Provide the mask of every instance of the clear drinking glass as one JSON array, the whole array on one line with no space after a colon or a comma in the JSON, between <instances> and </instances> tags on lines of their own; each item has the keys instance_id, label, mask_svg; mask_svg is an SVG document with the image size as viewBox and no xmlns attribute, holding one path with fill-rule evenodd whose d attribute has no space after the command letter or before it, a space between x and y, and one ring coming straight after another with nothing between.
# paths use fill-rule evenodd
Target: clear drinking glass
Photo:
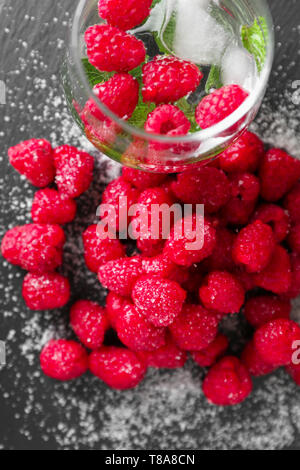
<instances>
[{"instance_id":1,"label":"clear drinking glass","mask_svg":"<svg viewBox=\"0 0 300 470\"><path fill-rule=\"evenodd\" d=\"M204 129L197 129L182 137L171 137L147 133L143 127L143 123L136 125L119 118L104 105L93 92L91 77L86 74L87 57L84 33L89 26L102 22L98 15L97 0L80 0L75 13L67 55L63 70L63 84L69 108L76 122L86 136L99 150L113 159L127 166L148 171L173 173L182 171L194 165L206 164L214 158L235 141L250 124L259 110L266 88L273 60L274 44L273 23L266 0L162 0L154 6L149 20L130 32L144 42L150 59L156 55L159 47L161 52L173 54L180 58L195 61L205 75L201 86L182 103L192 119L195 106L208 91L203 84L214 89L214 74L218 73L223 84L237 83L247 89L249 96L236 111L214 126ZM91 103L106 116L105 121L85 112L87 102Z\"/></svg>"}]
</instances>

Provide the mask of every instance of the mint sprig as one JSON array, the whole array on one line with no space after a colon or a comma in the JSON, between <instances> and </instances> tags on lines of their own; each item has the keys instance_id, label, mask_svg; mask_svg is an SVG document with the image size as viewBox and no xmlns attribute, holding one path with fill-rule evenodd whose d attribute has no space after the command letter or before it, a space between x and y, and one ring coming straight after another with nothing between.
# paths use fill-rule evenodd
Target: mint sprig
<instances>
[{"instance_id":1,"label":"mint sprig","mask_svg":"<svg viewBox=\"0 0 300 470\"><path fill-rule=\"evenodd\" d=\"M243 45L248 52L253 56L256 62L257 66L258 72L261 72L266 60L266 46L268 38L268 31L266 19L264 17L260 17L254 21L253 25L249 26L243 25L241 31L241 37Z\"/></svg>"},{"instance_id":2,"label":"mint sprig","mask_svg":"<svg viewBox=\"0 0 300 470\"><path fill-rule=\"evenodd\" d=\"M220 67L216 65L212 65L207 80L205 87L205 91L208 95L212 89L218 89L222 87L223 85L221 78L221 69Z\"/></svg>"}]
</instances>

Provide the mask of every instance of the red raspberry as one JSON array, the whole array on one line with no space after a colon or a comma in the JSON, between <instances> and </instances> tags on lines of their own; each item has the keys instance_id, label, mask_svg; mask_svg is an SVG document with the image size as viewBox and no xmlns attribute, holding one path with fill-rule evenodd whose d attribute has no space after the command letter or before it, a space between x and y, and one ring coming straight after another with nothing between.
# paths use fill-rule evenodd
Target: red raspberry
<instances>
[{"instance_id":1,"label":"red raspberry","mask_svg":"<svg viewBox=\"0 0 300 470\"><path fill-rule=\"evenodd\" d=\"M287 236L289 232L290 226L289 216L286 211L279 206L274 204L263 204L258 207L252 219L254 223L254 221L259 220L264 223L270 225L273 230L274 236L277 243L282 242Z\"/></svg>"},{"instance_id":2,"label":"red raspberry","mask_svg":"<svg viewBox=\"0 0 300 470\"><path fill-rule=\"evenodd\" d=\"M216 229L217 240L216 245L214 250L212 254L206 261L209 267L209 271L218 271L223 270L232 271L235 267L234 262L232 256L232 249L236 236L235 234L226 228L220 227Z\"/></svg>"},{"instance_id":3,"label":"red raspberry","mask_svg":"<svg viewBox=\"0 0 300 470\"><path fill-rule=\"evenodd\" d=\"M79 377L87 371L88 367L88 356L84 348L78 343L74 341L60 340L51 340L43 349L40 357L41 367L45 375L61 381L68 381Z\"/></svg>"},{"instance_id":4,"label":"red raspberry","mask_svg":"<svg viewBox=\"0 0 300 470\"><path fill-rule=\"evenodd\" d=\"M239 267L235 266L237 267L233 270L233 274L238 278L240 283L242 284L245 290L246 291L250 291L256 288L257 287L254 280L253 275L246 272L246 271L243 267Z\"/></svg>"},{"instance_id":5,"label":"red raspberry","mask_svg":"<svg viewBox=\"0 0 300 470\"><path fill-rule=\"evenodd\" d=\"M68 279L56 273L49 273L40 275L29 273L24 278L22 294L26 304L31 310L47 310L64 307L68 303L70 296L70 285Z\"/></svg>"},{"instance_id":6,"label":"red raspberry","mask_svg":"<svg viewBox=\"0 0 300 470\"><path fill-rule=\"evenodd\" d=\"M148 367L157 368L164 368L171 369L183 367L185 365L187 358L187 353L179 349L170 336L168 334L166 344L160 348L154 351L150 352L139 352L138 355Z\"/></svg>"},{"instance_id":7,"label":"red raspberry","mask_svg":"<svg viewBox=\"0 0 300 470\"><path fill-rule=\"evenodd\" d=\"M119 338L125 346L135 351L153 351L162 347L166 341L166 332L165 328L157 328L146 319L145 316L138 312L134 305L127 303L119 313L117 320L117 333Z\"/></svg>"},{"instance_id":8,"label":"red raspberry","mask_svg":"<svg viewBox=\"0 0 300 470\"><path fill-rule=\"evenodd\" d=\"M109 183L104 191L102 197L102 208L104 204L109 206L113 208L108 211L105 217L107 218L110 227L115 228L118 230L123 231L127 228L128 220L123 220L119 218L119 213L122 209L129 208L133 205L136 204L139 196L139 191L132 186L121 177ZM125 198L127 198L127 207L125 204Z\"/></svg>"},{"instance_id":9,"label":"red raspberry","mask_svg":"<svg viewBox=\"0 0 300 470\"><path fill-rule=\"evenodd\" d=\"M221 207L225 205L229 198L230 194L230 189L229 182L226 176L222 171L212 167L202 167L184 172L177 175L177 181L174 181L172 185L172 190L178 199L185 203L194 204L204 204L204 209L206 213L216 213Z\"/></svg>"},{"instance_id":10,"label":"red raspberry","mask_svg":"<svg viewBox=\"0 0 300 470\"><path fill-rule=\"evenodd\" d=\"M264 361L259 354L256 349L252 340L246 346L243 351L241 356L241 360L248 370L251 375L257 377L266 375L274 371L277 368L269 364Z\"/></svg>"},{"instance_id":11,"label":"red raspberry","mask_svg":"<svg viewBox=\"0 0 300 470\"><path fill-rule=\"evenodd\" d=\"M292 364L288 366L287 366L286 370L288 373L292 378L297 385L300 385L300 364Z\"/></svg>"},{"instance_id":12,"label":"red raspberry","mask_svg":"<svg viewBox=\"0 0 300 470\"><path fill-rule=\"evenodd\" d=\"M292 251L298 253L296 254L300 254L300 223L299 223L291 228L290 233L287 240L289 246Z\"/></svg>"},{"instance_id":13,"label":"red raspberry","mask_svg":"<svg viewBox=\"0 0 300 470\"><path fill-rule=\"evenodd\" d=\"M98 273L100 266L104 265L110 261L121 258L125 257L125 247L121 244L119 240L107 238L103 239L98 235L97 230L97 225L90 225L83 234L84 255L86 264L89 269L93 272Z\"/></svg>"},{"instance_id":14,"label":"red raspberry","mask_svg":"<svg viewBox=\"0 0 300 470\"><path fill-rule=\"evenodd\" d=\"M76 202L67 196L56 191L56 190L45 188L47 189L42 189L36 192L34 198L31 211L32 218L35 223L46 224L46 223L62 225L72 222L76 215Z\"/></svg>"},{"instance_id":15,"label":"red raspberry","mask_svg":"<svg viewBox=\"0 0 300 470\"><path fill-rule=\"evenodd\" d=\"M248 225L239 232L234 243L232 252L233 258L237 264L241 264L245 266L247 271L251 273L259 272L266 268L270 261L275 248L276 244L272 229L270 226L263 223L259 220L258 220L253 223Z\"/></svg>"},{"instance_id":16,"label":"red raspberry","mask_svg":"<svg viewBox=\"0 0 300 470\"><path fill-rule=\"evenodd\" d=\"M245 304L244 311L245 316L248 322L255 328L257 328L272 320L279 318L289 318L291 311L291 305L289 301L280 298L274 295L258 295L247 300Z\"/></svg>"},{"instance_id":17,"label":"red raspberry","mask_svg":"<svg viewBox=\"0 0 300 470\"><path fill-rule=\"evenodd\" d=\"M99 282L105 287L115 293L128 298L131 294L133 286L139 277L143 274L142 267L142 261L140 257L136 256L137 257L126 258L126 257L111 261L100 267L98 274Z\"/></svg>"},{"instance_id":18,"label":"red raspberry","mask_svg":"<svg viewBox=\"0 0 300 470\"><path fill-rule=\"evenodd\" d=\"M200 351L210 345L215 339L217 335L218 324L218 320L215 314L207 310L200 305L185 304L180 315L176 318L174 322L170 327L170 331L174 340L181 349L189 351Z\"/></svg>"},{"instance_id":19,"label":"red raspberry","mask_svg":"<svg viewBox=\"0 0 300 470\"><path fill-rule=\"evenodd\" d=\"M300 294L300 257L297 253L293 253L290 255L291 267L291 284L288 291L284 294L286 297L292 299L298 297Z\"/></svg>"},{"instance_id":20,"label":"red raspberry","mask_svg":"<svg viewBox=\"0 0 300 470\"><path fill-rule=\"evenodd\" d=\"M119 313L128 303L130 303L129 299L122 297L117 294L111 292L107 295L106 302L106 309L107 317L109 321L112 328L116 330L117 321Z\"/></svg>"},{"instance_id":21,"label":"red raspberry","mask_svg":"<svg viewBox=\"0 0 300 470\"><path fill-rule=\"evenodd\" d=\"M16 227L8 231L2 240L1 249L3 257L9 262L20 267L25 270L39 274L45 273L53 271L62 264L62 249L65 242L65 236L63 231L59 226L55 225L29 224L20 227Z\"/></svg>"},{"instance_id":22,"label":"red raspberry","mask_svg":"<svg viewBox=\"0 0 300 470\"><path fill-rule=\"evenodd\" d=\"M193 359L199 366L204 367L211 367L217 360L219 358L225 353L228 348L229 342L226 336L219 333L216 338L209 346L204 349L200 351L194 351L190 353Z\"/></svg>"},{"instance_id":23,"label":"red raspberry","mask_svg":"<svg viewBox=\"0 0 300 470\"><path fill-rule=\"evenodd\" d=\"M170 278L173 274L177 272L178 266L173 263L168 257L163 254L161 254L155 257L142 257L142 263L143 273L148 274L157 275L163 278Z\"/></svg>"},{"instance_id":24,"label":"red raspberry","mask_svg":"<svg viewBox=\"0 0 300 470\"><path fill-rule=\"evenodd\" d=\"M165 242L165 240L146 238L142 238L137 240L137 247L139 251L144 255L142 256L152 257L157 256L161 254L163 250Z\"/></svg>"},{"instance_id":25,"label":"red raspberry","mask_svg":"<svg viewBox=\"0 0 300 470\"><path fill-rule=\"evenodd\" d=\"M255 332L254 339L254 345L258 353L265 362L278 367L291 364L292 359L294 341L300 341L300 326L292 320L279 318L281 319L276 319L262 326Z\"/></svg>"},{"instance_id":26,"label":"red raspberry","mask_svg":"<svg viewBox=\"0 0 300 470\"><path fill-rule=\"evenodd\" d=\"M92 65L101 71L114 72L126 72L138 67L141 63L145 61L146 51L143 42L137 39L133 36L113 26L103 24L90 26L85 33L85 39L87 46L87 53L89 61Z\"/></svg>"},{"instance_id":27,"label":"red raspberry","mask_svg":"<svg viewBox=\"0 0 300 470\"><path fill-rule=\"evenodd\" d=\"M104 340L104 336L109 324L105 313L105 309L101 307L96 303L91 301L80 300L73 305L70 312L70 323L71 327L81 342L88 348L93 350L101 347Z\"/></svg>"},{"instance_id":28,"label":"red raspberry","mask_svg":"<svg viewBox=\"0 0 300 470\"><path fill-rule=\"evenodd\" d=\"M231 197L229 201L223 209L223 216L227 222L232 225L246 225L248 222L254 210L260 191L260 186L258 178L251 174L247 173L238 173L230 176L231 188Z\"/></svg>"},{"instance_id":29,"label":"red raspberry","mask_svg":"<svg viewBox=\"0 0 300 470\"><path fill-rule=\"evenodd\" d=\"M81 152L77 148L66 145L58 147L54 150L54 159L56 170L56 183L60 192L67 195L72 198L78 197L88 189L92 181L94 165L94 160L92 156L85 152Z\"/></svg>"},{"instance_id":30,"label":"red raspberry","mask_svg":"<svg viewBox=\"0 0 300 470\"><path fill-rule=\"evenodd\" d=\"M203 99L198 105L196 109L196 120L199 126L204 129L212 126L223 120L237 109L244 101L248 96L247 92L237 85L227 85L215 91Z\"/></svg>"},{"instance_id":31,"label":"red raspberry","mask_svg":"<svg viewBox=\"0 0 300 470\"><path fill-rule=\"evenodd\" d=\"M132 29L137 26L145 20L150 13L151 9L151 5L153 0L143 0L142 2L139 0L99 0L98 5L99 14L102 19L107 20L107 24L108 23L121 29L126 31Z\"/></svg>"},{"instance_id":32,"label":"red raspberry","mask_svg":"<svg viewBox=\"0 0 300 470\"><path fill-rule=\"evenodd\" d=\"M228 173L245 172L255 172L257 169L260 161L264 154L264 145L257 135L247 131L237 141L221 154L218 160L221 169Z\"/></svg>"},{"instance_id":33,"label":"red raspberry","mask_svg":"<svg viewBox=\"0 0 300 470\"><path fill-rule=\"evenodd\" d=\"M51 145L47 140L41 139L30 139L32 140L25 141L9 149L8 154L10 163L19 173L23 175L35 186L40 187L44 187L53 182L55 175L55 170L53 156L53 151Z\"/></svg>"},{"instance_id":34,"label":"red raspberry","mask_svg":"<svg viewBox=\"0 0 300 470\"><path fill-rule=\"evenodd\" d=\"M103 347L97 351L92 352L89 358L89 367L91 372L106 383L110 387L114 389L121 390L130 389L136 387L143 379L146 373L147 367L138 357L135 353L127 349L110 346L111 347Z\"/></svg>"},{"instance_id":35,"label":"red raspberry","mask_svg":"<svg viewBox=\"0 0 300 470\"><path fill-rule=\"evenodd\" d=\"M176 222L165 245L164 253L176 264L189 267L196 263L200 262L211 255L216 244L216 232L210 223L201 216L191 215L193 216L188 216ZM204 243L202 247L197 248L197 241L200 237ZM197 231L197 221L201 228ZM204 232L202 229L203 224L204 226Z\"/></svg>"},{"instance_id":36,"label":"red raspberry","mask_svg":"<svg viewBox=\"0 0 300 470\"><path fill-rule=\"evenodd\" d=\"M245 296L245 292L243 287L236 277L229 273L224 271L216 271L210 273L206 279L205 282L200 288L199 292L200 298L206 308L214 310L226 314L238 313L243 305Z\"/></svg>"},{"instance_id":37,"label":"red raspberry","mask_svg":"<svg viewBox=\"0 0 300 470\"><path fill-rule=\"evenodd\" d=\"M285 197L283 205L288 212L290 217L291 221L296 224L300 223L300 183L297 183L289 193Z\"/></svg>"},{"instance_id":38,"label":"red raspberry","mask_svg":"<svg viewBox=\"0 0 300 470\"><path fill-rule=\"evenodd\" d=\"M290 190L300 177L300 162L285 152L279 149L272 149L267 152L262 161L260 169L261 190L261 194L264 199L270 202L274 202L280 199Z\"/></svg>"},{"instance_id":39,"label":"red raspberry","mask_svg":"<svg viewBox=\"0 0 300 470\"><path fill-rule=\"evenodd\" d=\"M291 264L289 255L285 249L279 245L275 249L272 257L270 262L266 268L261 272L254 275L254 281L257 286L263 288L272 292L276 294L283 294L287 293L291 285L292 276L291 275Z\"/></svg>"},{"instance_id":40,"label":"red raspberry","mask_svg":"<svg viewBox=\"0 0 300 470\"><path fill-rule=\"evenodd\" d=\"M132 296L136 308L153 324L158 327L164 326L165 327L169 326L180 313L184 302L186 298L186 292L176 282L153 275L148 275L146 276L142 276L136 283L133 289Z\"/></svg>"},{"instance_id":41,"label":"red raspberry","mask_svg":"<svg viewBox=\"0 0 300 470\"><path fill-rule=\"evenodd\" d=\"M122 167L122 175L123 179L130 183L135 187L141 191L142 191L148 188L160 186L166 179L166 175L160 174L151 173L126 167Z\"/></svg>"},{"instance_id":42,"label":"red raspberry","mask_svg":"<svg viewBox=\"0 0 300 470\"><path fill-rule=\"evenodd\" d=\"M222 406L229 406L236 405L244 401L250 394L252 390L252 383L251 378L247 369L236 357L230 356L226 356L211 368L205 378L203 384L203 393L211 404Z\"/></svg>"},{"instance_id":43,"label":"red raspberry","mask_svg":"<svg viewBox=\"0 0 300 470\"><path fill-rule=\"evenodd\" d=\"M172 56L156 56L154 59L143 66L143 83L144 85L142 90L143 100L160 104L164 103L175 102L189 93L195 91L199 85L203 77L202 73L196 65L190 62L182 60Z\"/></svg>"}]
</instances>

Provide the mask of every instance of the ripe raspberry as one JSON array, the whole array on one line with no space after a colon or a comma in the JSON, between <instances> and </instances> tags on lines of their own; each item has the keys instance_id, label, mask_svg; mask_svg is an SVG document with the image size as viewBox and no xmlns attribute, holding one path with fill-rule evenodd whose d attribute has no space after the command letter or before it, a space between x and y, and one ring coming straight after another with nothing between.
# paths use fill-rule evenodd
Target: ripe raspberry
<instances>
[{"instance_id":1,"label":"ripe raspberry","mask_svg":"<svg viewBox=\"0 0 300 470\"><path fill-rule=\"evenodd\" d=\"M142 261L140 257L136 256L137 257L123 258L111 261L100 267L98 274L99 282L106 288L119 295L126 297L130 296L134 285L138 278L143 274L142 267Z\"/></svg>"},{"instance_id":2,"label":"ripe raspberry","mask_svg":"<svg viewBox=\"0 0 300 470\"><path fill-rule=\"evenodd\" d=\"M134 305L130 304L126 304L119 312L117 320L117 333L119 338L125 346L135 351L153 351L162 347L166 341L166 332L165 328L157 328L146 319L145 316L138 312Z\"/></svg>"},{"instance_id":3,"label":"ripe raspberry","mask_svg":"<svg viewBox=\"0 0 300 470\"><path fill-rule=\"evenodd\" d=\"M291 285L292 278L291 271L291 264L289 255L285 249L279 245L275 249L272 257L270 262L266 268L261 272L254 275L254 281L257 286L263 288L272 292L276 294L283 294L287 293Z\"/></svg>"},{"instance_id":4,"label":"ripe raspberry","mask_svg":"<svg viewBox=\"0 0 300 470\"><path fill-rule=\"evenodd\" d=\"M41 275L29 273L25 276L23 284L22 294L26 304L31 310L47 310L64 307L68 303L70 296L70 285L68 279L56 273L41 274Z\"/></svg>"},{"instance_id":5,"label":"ripe raspberry","mask_svg":"<svg viewBox=\"0 0 300 470\"><path fill-rule=\"evenodd\" d=\"M245 304L244 311L245 316L248 322L255 328L257 328L272 320L279 318L289 318L291 311L291 305L289 301L280 298L274 295L258 295L247 300Z\"/></svg>"},{"instance_id":6,"label":"ripe raspberry","mask_svg":"<svg viewBox=\"0 0 300 470\"><path fill-rule=\"evenodd\" d=\"M157 275L163 278L171 278L174 273L176 274L178 266L173 263L168 257L163 254L153 257L142 257L142 267L145 274Z\"/></svg>"},{"instance_id":7,"label":"ripe raspberry","mask_svg":"<svg viewBox=\"0 0 300 470\"><path fill-rule=\"evenodd\" d=\"M176 222L165 245L164 254L176 264L183 266L189 267L196 263L200 262L211 255L214 249L216 242L216 232L210 223L201 216L191 215L193 216L188 216ZM203 247L198 247L204 239ZM197 224L200 227L197 229Z\"/></svg>"},{"instance_id":8,"label":"ripe raspberry","mask_svg":"<svg viewBox=\"0 0 300 470\"><path fill-rule=\"evenodd\" d=\"M254 210L260 191L260 186L258 178L251 174L247 173L238 173L229 177L231 185L231 198L222 211L224 217L228 224L233 225L246 225L248 222Z\"/></svg>"},{"instance_id":9,"label":"ripe raspberry","mask_svg":"<svg viewBox=\"0 0 300 470\"><path fill-rule=\"evenodd\" d=\"M259 206L254 215L252 221L260 220L262 222L270 225L273 230L274 236L277 243L282 242L287 236L289 232L290 226L289 216L286 211L279 206L274 204L263 204Z\"/></svg>"},{"instance_id":10,"label":"ripe raspberry","mask_svg":"<svg viewBox=\"0 0 300 470\"><path fill-rule=\"evenodd\" d=\"M200 351L210 345L215 339L217 335L218 323L217 317L214 313L207 310L200 305L185 304L180 315L176 318L174 322L170 327L170 331L175 342L181 349L189 351Z\"/></svg>"},{"instance_id":11,"label":"ripe raspberry","mask_svg":"<svg viewBox=\"0 0 300 470\"><path fill-rule=\"evenodd\" d=\"M107 23L126 31L134 28L144 21L150 13L151 9L152 0L143 0L142 2L139 0L99 0L98 5L99 14L102 19L107 20Z\"/></svg>"},{"instance_id":12,"label":"ripe raspberry","mask_svg":"<svg viewBox=\"0 0 300 470\"><path fill-rule=\"evenodd\" d=\"M59 226L55 225L30 224L13 228L6 233L2 241L1 248L2 254L5 259L12 264L20 266L22 269L39 274L45 273L53 271L62 264L62 249L65 242L65 236L63 231Z\"/></svg>"},{"instance_id":13,"label":"ripe raspberry","mask_svg":"<svg viewBox=\"0 0 300 470\"><path fill-rule=\"evenodd\" d=\"M34 198L31 211L32 219L35 223L46 224L54 224L63 225L72 222L76 215L76 202L67 196L53 189L42 189L36 192Z\"/></svg>"},{"instance_id":14,"label":"ripe raspberry","mask_svg":"<svg viewBox=\"0 0 300 470\"><path fill-rule=\"evenodd\" d=\"M257 377L266 375L274 371L277 368L269 364L264 361L259 354L256 349L252 340L246 346L243 351L241 356L241 360L248 370L251 375Z\"/></svg>"},{"instance_id":15,"label":"ripe raspberry","mask_svg":"<svg viewBox=\"0 0 300 470\"><path fill-rule=\"evenodd\" d=\"M283 203L284 208L287 210L291 220L294 224L296 224L300 223L300 183L297 183L293 188L286 196Z\"/></svg>"},{"instance_id":16,"label":"ripe raspberry","mask_svg":"<svg viewBox=\"0 0 300 470\"><path fill-rule=\"evenodd\" d=\"M291 282L290 286L288 290L284 295L286 297L292 299L298 297L300 294L300 257L297 253L293 253L290 255L291 267Z\"/></svg>"},{"instance_id":17,"label":"ripe raspberry","mask_svg":"<svg viewBox=\"0 0 300 470\"><path fill-rule=\"evenodd\" d=\"M255 332L254 339L254 346L261 358L267 363L278 367L291 364L293 351L293 345L295 341L300 341L300 327L294 321L286 319L276 319L262 326Z\"/></svg>"},{"instance_id":18,"label":"ripe raspberry","mask_svg":"<svg viewBox=\"0 0 300 470\"><path fill-rule=\"evenodd\" d=\"M292 251L298 254L300 254L300 223L297 223L299 224L293 226L290 231L290 233L287 240L289 246Z\"/></svg>"},{"instance_id":19,"label":"ripe raspberry","mask_svg":"<svg viewBox=\"0 0 300 470\"><path fill-rule=\"evenodd\" d=\"M273 202L277 201L280 199L290 190L300 177L300 162L285 152L279 149L272 149L267 152L262 161L260 169L261 191L261 195L266 201Z\"/></svg>"},{"instance_id":20,"label":"ripe raspberry","mask_svg":"<svg viewBox=\"0 0 300 470\"><path fill-rule=\"evenodd\" d=\"M147 367L138 357L135 353L127 349L110 346L111 347L103 347L97 351L92 352L89 358L89 368L92 373L93 374L102 380L110 387L114 389L121 390L130 389L136 387L143 379L146 373Z\"/></svg>"},{"instance_id":21,"label":"ripe raspberry","mask_svg":"<svg viewBox=\"0 0 300 470\"><path fill-rule=\"evenodd\" d=\"M230 356L226 356L211 368L205 378L203 384L203 393L211 404L222 406L229 406L236 405L244 401L250 394L252 390L252 383L251 378L247 369L236 357Z\"/></svg>"},{"instance_id":22,"label":"ripe raspberry","mask_svg":"<svg viewBox=\"0 0 300 470\"><path fill-rule=\"evenodd\" d=\"M229 342L226 336L219 333L216 338L209 346L204 349L200 351L191 351L191 355L193 359L199 366L204 367L210 367L225 353L228 348Z\"/></svg>"},{"instance_id":23,"label":"ripe raspberry","mask_svg":"<svg viewBox=\"0 0 300 470\"><path fill-rule=\"evenodd\" d=\"M263 223L259 220L258 220L253 223L248 225L239 232L234 243L232 252L234 261L238 264L244 265L249 273L259 272L266 268L270 261L275 248L276 244L272 229L270 226Z\"/></svg>"},{"instance_id":24,"label":"ripe raspberry","mask_svg":"<svg viewBox=\"0 0 300 470\"><path fill-rule=\"evenodd\" d=\"M53 151L51 145L47 140L41 139L30 139L32 140L24 141L8 150L8 155L10 163L18 172L26 177L34 186L41 187L47 186L54 181L55 174L55 170L53 156Z\"/></svg>"},{"instance_id":25,"label":"ripe raspberry","mask_svg":"<svg viewBox=\"0 0 300 470\"><path fill-rule=\"evenodd\" d=\"M54 150L54 159L56 170L56 183L60 192L67 195L71 198L75 198L78 197L88 189L92 181L94 165L94 160L92 156L85 152L81 152L77 148L66 145L58 147Z\"/></svg>"},{"instance_id":26,"label":"ripe raspberry","mask_svg":"<svg viewBox=\"0 0 300 470\"><path fill-rule=\"evenodd\" d=\"M84 255L86 264L89 269L93 272L98 273L100 266L104 265L110 261L121 258L125 257L125 247L121 244L119 240L110 238L102 239L97 233L97 225L92 225L87 228L83 234Z\"/></svg>"},{"instance_id":27,"label":"ripe raspberry","mask_svg":"<svg viewBox=\"0 0 300 470\"><path fill-rule=\"evenodd\" d=\"M179 349L170 336L168 334L166 344L160 348L154 351L150 352L141 352L137 353L138 357L149 367L156 368L162 368L173 369L182 367L185 365L187 358L187 353Z\"/></svg>"},{"instance_id":28,"label":"ripe raspberry","mask_svg":"<svg viewBox=\"0 0 300 470\"><path fill-rule=\"evenodd\" d=\"M84 348L78 343L74 341L60 340L51 340L43 349L40 357L41 367L45 375L61 381L68 381L79 377L87 371L88 365L88 356Z\"/></svg>"},{"instance_id":29,"label":"ripe raspberry","mask_svg":"<svg viewBox=\"0 0 300 470\"><path fill-rule=\"evenodd\" d=\"M107 296L106 301L106 309L107 317L112 328L116 330L117 320L120 311L129 303L130 303L129 299L122 297L117 294L112 293L111 291Z\"/></svg>"},{"instance_id":30,"label":"ripe raspberry","mask_svg":"<svg viewBox=\"0 0 300 470\"><path fill-rule=\"evenodd\" d=\"M286 370L288 373L292 378L297 385L300 385L300 364L292 364L288 366L287 365Z\"/></svg>"},{"instance_id":31,"label":"ripe raspberry","mask_svg":"<svg viewBox=\"0 0 300 470\"><path fill-rule=\"evenodd\" d=\"M199 85L203 77L202 73L197 66L190 62L178 59L172 56L156 56L154 59L143 66L143 84L142 93L144 102L153 102L157 104L173 102L177 101L191 92L195 91Z\"/></svg>"},{"instance_id":32,"label":"ripe raspberry","mask_svg":"<svg viewBox=\"0 0 300 470\"><path fill-rule=\"evenodd\" d=\"M218 160L221 169L228 173L245 172L255 172L257 169L260 161L264 154L264 144L256 135L247 131L237 141L221 154Z\"/></svg>"},{"instance_id":33,"label":"ripe raspberry","mask_svg":"<svg viewBox=\"0 0 300 470\"><path fill-rule=\"evenodd\" d=\"M152 257L157 256L161 254L163 250L165 242L165 240L155 239L157 240L150 238L143 238L137 240L137 246L138 250L143 254L141 255L148 257Z\"/></svg>"},{"instance_id":34,"label":"ripe raspberry","mask_svg":"<svg viewBox=\"0 0 300 470\"><path fill-rule=\"evenodd\" d=\"M126 72L138 67L141 63L145 61L146 51L143 42L137 39L133 36L113 26L103 24L90 26L85 33L85 39L87 46L87 55L90 63L95 67L101 71L112 72Z\"/></svg>"},{"instance_id":35,"label":"ripe raspberry","mask_svg":"<svg viewBox=\"0 0 300 470\"><path fill-rule=\"evenodd\" d=\"M215 91L203 99L198 105L196 109L196 115L195 113L196 120L199 126L204 129L212 126L223 120L237 109L244 101L248 96L247 92L237 85L227 85Z\"/></svg>"},{"instance_id":36,"label":"ripe raspberry","mask_svg":"<svg viewBox=\"0 0 300 470\"><path fill-rule=\"evenodd\" d=\"M165 327L169 326L180 313L184 302L186 298L186 292L176 282L153 275L147 275L141 277L136 283L132 292L132 298L137 309L155 326L160 327L164 326Z\"/></svg>"},{"instance_id":37,"label":"ripe raspberry","mask_svg":"<svg viewBox=\"0 0 300 470\"><path fill-rule=\"evenodd\" d=\"M119 213L126 208L128 209L137 202L140 192L132 186L121 177L109 183L104 191L102 197L102 208L104 204L105 206L113 208L108 211L105 216L107 219L110 227L115 228L118 230L123 231L127 228L128 220L124 220L119 218ZM125 204L125 198L127 198L127 207Z\"/></svg>"},{"instance_id":38,"label":"ripe raspberry","mask_svg":"<svg viewBox=\"0 0 300 470\"><path fill-rule=\"evenodd\" d=\"M234 270L235 266L232 256L232 249L236 236L235 234L226 228L220 227L216 230L217 241L215 248L212 254L206 261L210 271L220 271L224 270L230 271Z\"/></svg>"},{"instance_id":39,"label":"ripe raspberry","mask_svg":"<svg viewBox=\"0 0 300 470\"><path fill-rule=\"evenodd\" d=\"M159 174L151 173L126 167L122 167L122 176L124 180L130 183L139 190L142 191L148 188L157 187L164 183L167 177L163 174Z\"/></svg>"},{"instance_id":40,"label":"ripe raspberry","mask_svg":"<svg viewBox=\"0 0 300 470\"><path fill-rule=\"evenodd\" d=\"M245 268L236 266L232 273L239 279L239 281L243 286L245 290L246 291L250 291L256 288L257 287L254 280L253 275L246 272Z\"/></svg>"},{"instance_id":41,"label":"ripe raspberry","mask_svg":"<svg viewBox=\"0 0 300 470\"><path fill-rule=\"evenodd\" d=\"M243 287L236 277L229 273L224 271L216 271L210 273L201 287L199 291L200 298L205 307L212 310L215 310L224 314L231 314L239 312L244 302L245 292Z\"/></svg>"},{"instance_id":42,"label":"ripe raspberry","mask_svg":"<svg viewBox=\"0 0 300 470\"><path fill-rule=\"evenodd\" d=\"M225 205L229 198L230 194L230 189L229 182L226 176L222 171L212 167L202 167L177 174L177 181L174 181L172 185L172 190L178 199L185 203L194 204L204 204L204 209L206 213L216 213L221 207Z\"/></svg>"},{"instance_id":43,"label":"ripe raspberry","mask_svg":"<svg viewBox=\"0 0 300 470\"><path fill-rule=\"evenodd\" d=\"M70 323L71 327L81 342L88 348L93 350L101 347L104 340L104 336L109 324L104 309L94 302L82 300L76 302L72 307L70 313Z\"/></svg>"}]
</instances>

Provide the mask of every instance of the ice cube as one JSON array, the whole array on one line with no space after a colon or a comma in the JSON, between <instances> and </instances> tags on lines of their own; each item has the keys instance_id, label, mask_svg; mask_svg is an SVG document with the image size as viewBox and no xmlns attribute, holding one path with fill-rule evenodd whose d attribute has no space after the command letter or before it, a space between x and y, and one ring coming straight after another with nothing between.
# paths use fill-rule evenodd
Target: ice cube
<instances>
[{"instance_id":1,"label":"ice cube","mask_svg":"<svg viewBox=\"0 0 300 470\"><path fill-rule=\"evenodd\" d=\"M244 49L238 46L233 44L226 51L222 59L222 65L221 63L222 73L221 77L224 85L235 84L239 85L245 89L250 92L254 88L256 80L256 66L255 61L251 54Z\"/></svg>"}]
</instances>

